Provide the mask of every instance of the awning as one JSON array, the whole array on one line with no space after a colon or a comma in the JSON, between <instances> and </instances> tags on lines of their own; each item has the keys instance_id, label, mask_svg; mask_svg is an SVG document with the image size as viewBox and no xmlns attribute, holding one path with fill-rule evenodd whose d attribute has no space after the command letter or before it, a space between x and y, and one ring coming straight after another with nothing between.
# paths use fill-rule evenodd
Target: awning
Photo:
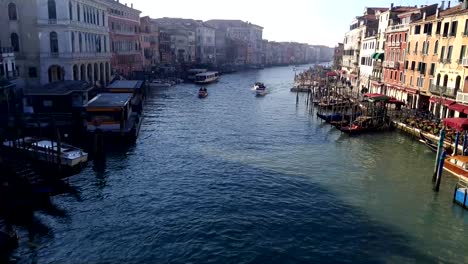
<instances>
[{"instance_id":1,"label":"awning","mask_svg":"<svg viewBox=\"0 0 468 264\"><path fill-rule=\"evenodd\" d=\"M468 118L448 118L443 120L445 126L461 131L468 130Z\"/></svg>"},{"instance_id":2,"label":"awning","mask_svg":"<svg viewBox=\"0 0 468 264\"><path fill-rule=\"evenodd\" d=\"M405 91L410 94L417 94L418 92L418 90L410 89L411 88L406 88Z\"/></svg>"},{"instance_id":3,"label":"awning","mask_svg":"<svg viewBox=\"0 0 468 264\"><path fill-rule=\"evenodd\" d=\"M383 61L385 56L384 53L378 53L377 57L375 58L378 60L379 60Z\"/></svg>"},{"instance_id":4,"label":"awning","mask_svg":"<svg viewBox=\"0 0 468 264\"><path fill-rule=\"evenodd\" d=\"M380 53L375 53L372 55L372 59L377 59L377 57L379 54Z\"/></svg>"},{"instance_id":5,"label":"awning","mask_svg":"<svg viewBox=\"0 0 468 264\"><path fill-rule=\"evenodd\" d=\"M468 106L466 105L455 103L453 105L452 103L449 107L448 106L449 110L455 111L460 113L464 113L468 112Z\"/></svg>"},{"instance_id":6,"label":"awning","mask_svg":"<svg viewBox=\"0 0 468 264\"><path fill-rule=\"evenodd\" d=\"M449 106L457 102L453 101L455 100L446 99L444 100L443 101L444 106L448 107Z\"/></svg>"},{"instance_id":7,"label":"awning","mask_svg":"<svg viewBox=\"0 0 468 264\"><path fill-rule=\"evenodd\" d=\"M329 77L333 77L337 76L337 73L333 71L332 71L330 72L329 72L326 74L328 78Z\"/></svg>"}]
</instances>

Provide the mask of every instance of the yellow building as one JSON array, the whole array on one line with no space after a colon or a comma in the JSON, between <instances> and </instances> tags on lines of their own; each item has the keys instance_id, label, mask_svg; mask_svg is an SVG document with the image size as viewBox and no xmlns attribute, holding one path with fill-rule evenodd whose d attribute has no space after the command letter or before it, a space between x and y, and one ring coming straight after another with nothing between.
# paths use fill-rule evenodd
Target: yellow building
<instances>
[{"instance_id":1,"label":"yellow building","mask_svg":"<svg viewBox=\"0 0 468 264\"><path fill-rule=\"evenodd\" d=\"M434 45L437 45L436 53L432 57L438 56L434 74L431 82L429 90L432 95L430 102L431 111L438 117L466 117L468 113L468 76L467 72L468 66L467 54L468 38L468 0L463 0L462 4L456 6L442 11L436 16L433 25L433 29L435 33L435 40Z\"/></svg>"},{"instance_id":2,"label":"yellow building","mask_svg":"<svg viewBox=\"0 0 468 264\"><path fill-rule=\"evenodd\" d=\"M437 43L439 38L436 31L437 19L439 12L436 8L437 4L431 10L425 9L417 10L420 12L409 14L411 16L418 15L418 19L411 20L405 53L406 55L404 62L404 74L400 81L403 82L407 92L418 96L411 97L417 100L408 100L412 108L417 108L423 110L428 110L430 105L430 99L431 95L429 92L432 81L435 75L436 67L440 48Z\"/></svg>"}]
</instances>

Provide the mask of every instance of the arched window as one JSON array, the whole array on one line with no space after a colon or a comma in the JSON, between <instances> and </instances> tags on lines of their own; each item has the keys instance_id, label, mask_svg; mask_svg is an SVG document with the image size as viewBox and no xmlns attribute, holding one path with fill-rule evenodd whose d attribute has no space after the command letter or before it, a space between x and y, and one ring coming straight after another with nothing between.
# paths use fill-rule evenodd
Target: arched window
<instances>
[{"instance_id":1,"label":"arched window","mask_svg":"<svg viewBox=\"0 0 468 264\"><path fill-rule=\"evenodd\" d=\"M12 3L10 3L9 2L8 7L9 20L17 20L17 15L16 4Z\"/></svg>"},{"instance_id":2,"label":"arched window","mask_svg":"<svg viewBox=\"0 0 468 264\"><path fill-rule=\"evenodd\" d=\"M77 3L77 21L81 21L81 16L80 7L79 3Z\"/></svg>"},{"instance_id":3,"label":"arched window","mask_svg":"<svg viewBox=\"0 0 468 264\"><path fill-rule=\"evenodd\" d=\"M73 3L69 2L69 16L70 20L73 20L73 9L72 4Z\"/></svg>"},{"instance_id":4,"label":"arched window","mask_svg":"<svg viewBox=\"0 0 468 264\"><path fill-rule=\"evenodd\" d=\"M444 78L443 83L443 87L447 87L448 83L448 75L445 75Z\"/></svg>"},{"instance_id":5,"label":"arched window","mask_svg":"<svg viewBox=\"0 0 468 264\"><path fill-rule=\"evenodd\" d=\"M56 4L55 0L48 0L48 11L49 19L57 20L55 19L57 19L56 8Z\"/></svg>"},{"instance_id":6,"label":"arched window","mask_svg":"<svg viewBox=\"0 0 468 264\"><path fill-rule=\"evenodd\" d=\"M439 44L438 39L435 43L434 50L434 54L438 54L438 48Z\"/></svg>"},{"instance_id":7,"label":"arched window","mask_svg":"<svg viewBox=\"0 0 468 264\"><path fill-rule=\"evenodd\" d=\"M426 54L425 53L426 42L424 41L422 45L422 54Z\"/></svg>"},{"instance_id":8,"label":"arched window","mask_svg":"<svg viewBox=\"0 0 468 264\"><path fill-rule=\"evenodd\" d=\"M19 38L17 34L15 33L11 33L11 45L13 48L14 52L18 52L20 51L19 44Z\"/></svg>"},{"instance_id":9,"label":"arched window","mask_svg":"<svg viewBox=\"0 0 468 264\"><path fill-rule=\"evenodd\" d=\"M58 41L58 37L56 32L51 32L50 35L50 49L52 53L57 53L59 52Z\"/></svg>"},{"instance_id":10,"label":"arched window","mask_svg":"<svg viewBox=\"0 0 468 264\"><path fill-rule=\"evenodd\" d=\"M411 43L409 42L408 41L407 49L407 53L410 54L411 47Z\"/></svg>"},{"instance_id":11,"label":"arched window","mask_svg":"<svg viewBox=\"0 0 468 264\"><path fill-rule=\"evenodd\" d=\"M417 54L418 48L418 42L416 42L415 46L414 53Z\"/></svg>"},{"instance_id":12,"label":"arched window","mask_svg":"<svg viewBox=\"0 0 468 264\"><path fill-rule=\"evenodd\" d=\"M105 15L103 10L102 13L102 25L105 26Z\"/></svg>"},{"instance_id":13,"label":"arched window","mask_svg":"<svg viewBox=\"0 0 468 264\"><path fill-rule=\"evenodd\" d=\"M438 73L437 78L436 85L439 86L440 85L441 75L439 74Z\"/></svg>"}]
</instances>

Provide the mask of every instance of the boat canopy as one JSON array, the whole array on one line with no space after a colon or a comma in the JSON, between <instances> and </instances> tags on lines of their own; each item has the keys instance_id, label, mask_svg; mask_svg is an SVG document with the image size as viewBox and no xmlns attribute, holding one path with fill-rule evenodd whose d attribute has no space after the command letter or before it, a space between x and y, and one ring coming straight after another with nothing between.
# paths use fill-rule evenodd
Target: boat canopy
<instances>
[{"instance_id":1,"label":"boat canopy","mask_svg":"<svg viewBox=\"0 0 468 264\"><path fill-rule=\"evenodd\" d=\"M367 100L370 102L377 102L386 101L390 101L392 98L386 95L374 93L367 93L369 94L364 94L364 97L367 97Z\"/></svg>"},{"instance_id":2,"label":"boat canopy","mask_svg":"<svg viewBox=\"0 0 468 264\"><path fill-rule=\"evenodd\" d=\"M448 118L443 120L445 126L454 129L458 131L463 131L468 130L468 118Z\"/></svg>"}]
</instances>

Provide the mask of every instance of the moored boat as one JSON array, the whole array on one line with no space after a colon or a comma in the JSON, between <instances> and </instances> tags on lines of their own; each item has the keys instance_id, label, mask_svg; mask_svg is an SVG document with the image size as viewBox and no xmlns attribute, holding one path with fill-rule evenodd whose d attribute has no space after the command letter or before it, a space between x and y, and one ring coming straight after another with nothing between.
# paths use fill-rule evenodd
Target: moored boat
<instances>
[{"instance_id":1,"label":"moored boat","mask_svg":"<svg viewBox=\"0 0 468 264\"><path fill-rule=\"evenodd\" d=\"M171 87L175 84L171 81L163 80L154 80L147 85L152 88L166 88Z\"/></svg>"},{"instance_id":2,"label":"moored boat","mask_svg":"<svg viewBox=\"0 0 468 264\"><path fill-rule=\"evenodd\" d=\"M59 160L62 166L73 168L80 168L88 161L88 154L79 148L63 143L58 144L58 143L48 139L44 139L33 137L27 137L16 140L8 141L3 142L3 147L9 150L17 150L34 158L41 162L58 164Z\"/></svg>"}]
</instances>

